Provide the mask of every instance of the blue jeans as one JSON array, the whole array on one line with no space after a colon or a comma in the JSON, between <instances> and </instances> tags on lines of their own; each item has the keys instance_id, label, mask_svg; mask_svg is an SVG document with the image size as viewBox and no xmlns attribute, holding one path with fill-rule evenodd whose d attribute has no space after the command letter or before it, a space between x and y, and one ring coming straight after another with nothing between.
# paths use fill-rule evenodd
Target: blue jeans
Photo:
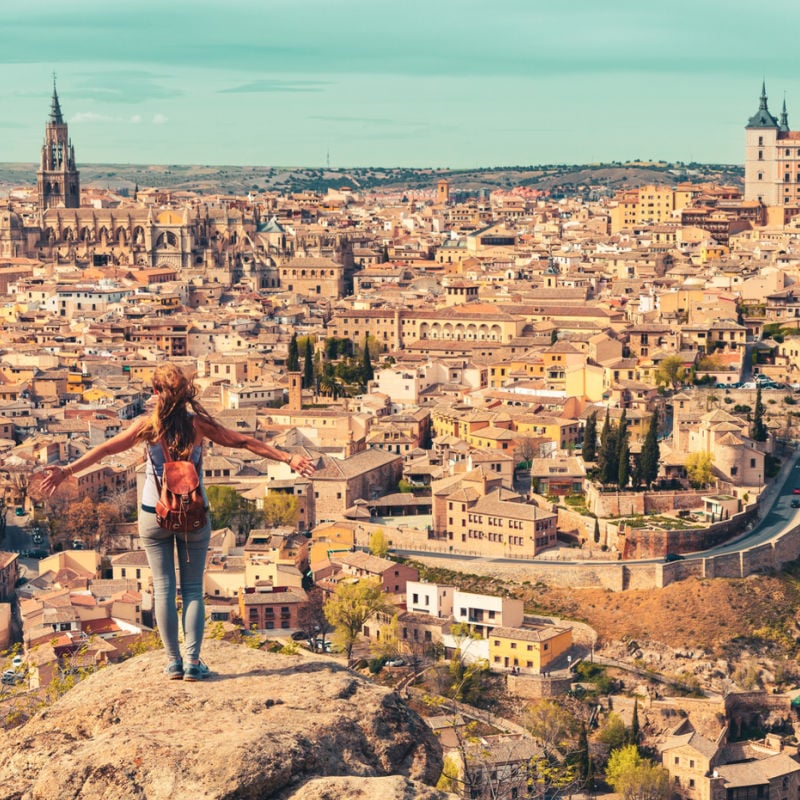
<instances>
[{"instance_id":1,"label":"blue jeans","mask_svg":"<svg viewBox=\"0 0 800 800\"><path fill-rule=\"evenodd\" d=\"M178 616L176 602L177 587L175 554L177 545L177 561L182 603L182 619L186 660L195 663L199 658L205 623L203 580L206 558L211 532L210 513L206 525L201 529L188 534L176 533L161 528L157 523L155 514L139 509L139 533L152 574L155 602L155 616L169 662L181 660L179 643Z\"/></svg>"}]
</instances>

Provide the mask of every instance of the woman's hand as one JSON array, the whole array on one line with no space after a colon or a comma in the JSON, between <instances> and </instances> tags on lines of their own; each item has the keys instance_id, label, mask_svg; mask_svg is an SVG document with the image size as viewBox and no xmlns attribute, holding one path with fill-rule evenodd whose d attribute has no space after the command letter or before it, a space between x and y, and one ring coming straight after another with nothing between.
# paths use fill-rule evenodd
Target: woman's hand
<instances>
[{"instance_id":1,"label":"woman's hand","mask_svg":"<svg viewBox=\"0 0 800 800\"><path fill-rule=\"evenodd\" d=\"M309 477L314 474L315 470L314 464L309 457L298 454L292 454L288 462L291 469L300 476Z\"/></svg>"},{"instance_id":2,"label":"woman's hand","mask_svg":"<svg viewBox=\"0 0 800 800\"><path fill-rule=\"evenodd\" d=\"M50 496L55 492L58 487L66 478L71 476L71 470L63 468L58 464L53 466L49 466L44 469L44 476L41 482L41 490L45 495Z\"/></svg>"}]
</instances>

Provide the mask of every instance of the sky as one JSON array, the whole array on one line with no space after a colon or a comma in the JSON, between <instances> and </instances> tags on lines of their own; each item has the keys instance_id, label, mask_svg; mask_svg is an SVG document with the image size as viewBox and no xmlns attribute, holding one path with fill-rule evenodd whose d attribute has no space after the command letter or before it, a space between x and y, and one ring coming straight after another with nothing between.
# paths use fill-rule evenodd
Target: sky
<instances>
[{"instance_id":1,"label":"sky","mask_svg":"<svg viewBox=\"0 0 800 800\"><path fill-rule=\"evenodd\" d=\"M796 55L800 5L796 0L771 0L766 4L742 0L568 0L269 0L6 0L0 9L0 162L36 162L49 110L54 74L78 163L184 164L326 167L425 167L460 168L644 160L743 164L744 126L756 109L764 79L771 111L777 116L785 97L792 129L800 128L800 72Z\"/></svg>"}]
</instances>

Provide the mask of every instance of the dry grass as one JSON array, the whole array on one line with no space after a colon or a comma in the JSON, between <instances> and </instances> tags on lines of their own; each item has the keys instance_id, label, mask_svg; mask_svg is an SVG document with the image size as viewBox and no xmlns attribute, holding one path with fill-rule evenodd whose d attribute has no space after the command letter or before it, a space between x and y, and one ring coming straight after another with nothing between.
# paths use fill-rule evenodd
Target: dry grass
<instances>
[{"instance_id":1,"label":"dry grass","mask_svg":"<svg viewBox=\"0 0 800 800\"><path fill-rule=\"evenodd\" d=\"M791 569L774 575L760 575L742 579L690 579L673 584L663 589L615 592L599 589L568 589L540 584L530 587L477 576L439 570L426 570L429 579L453 584L469 591L517 596L525 600L526 612L546 614L587 623L597 632L599 645L616 640L633 639L659 642L671 648L694 649L700 648L720 656L730 656L744 648L775 648L786 655L796 655L800 633L796 621L796 613L800 603L800 564Z\"/></svg>"}]
</instances>

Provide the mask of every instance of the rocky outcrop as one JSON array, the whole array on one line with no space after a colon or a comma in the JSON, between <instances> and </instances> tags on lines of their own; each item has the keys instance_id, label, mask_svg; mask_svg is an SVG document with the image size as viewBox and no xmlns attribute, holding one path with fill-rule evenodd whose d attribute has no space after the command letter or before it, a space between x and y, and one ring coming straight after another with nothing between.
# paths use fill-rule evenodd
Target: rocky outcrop
<instances>
[{"instance_id":1,"label":"rocky outcrop","mask_svg":"<svg viewBox=\"0 0 800 800\"><path fill-rule=\"evenodd\" d=\"M271 654L213 640L205 646L204 657L216 675L197 684L164 679L162 651L152 652L102 670L83 681L53 705L20 727L0 734L0 799L5 800L128 800L253 800L265 798L288 800L425 798L429 800L450 797L430 788L439 776L442 760L440 743L425 724L394 692L374 685L333 660L319 656Z\"/></svg>"}]
</instances>

